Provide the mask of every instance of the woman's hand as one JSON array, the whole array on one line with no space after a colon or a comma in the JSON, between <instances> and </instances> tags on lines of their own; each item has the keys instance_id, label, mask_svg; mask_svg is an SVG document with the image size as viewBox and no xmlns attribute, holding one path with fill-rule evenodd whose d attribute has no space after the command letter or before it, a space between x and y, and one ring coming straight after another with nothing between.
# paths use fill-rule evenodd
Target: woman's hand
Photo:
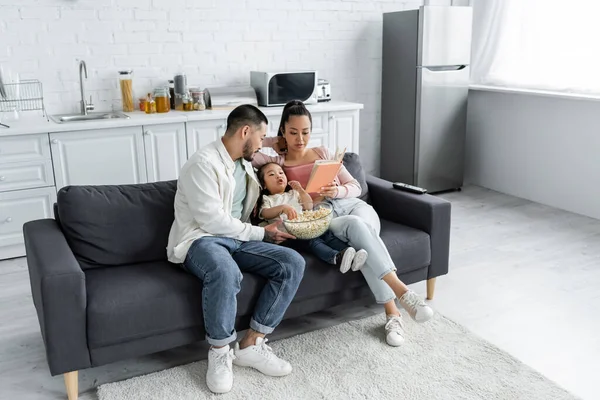
<instances>
[{"instance_id":1,"label":"woman's hand","mask_svg":"<svg viewBox=\"0 0 600 400\"><path fill-rule=\"evenodd\" d=\"M278 136L278 140L273 143L272 147L275 152L280 155L285 155L287 152L287 144L285 138L282 136Z\"/></svg>"},{"instance_id":2,"label":"woman's hand","mask_svg":"<svg viewBox=\"0 0 600 400\"><path fill-rule=\"evenodd\" d=\"M337 184L334 182L332 182L327 185L323 187L321 187L321 189L319 193L320 195L325 197L334 198L338 195L339 192Z\"/></svg>"},{"instance_id":3,"label":"woman's hand","mask_svg":"<svg viewBox=\"0 0 600 400\"><path fill-rule=\"evenodd\" d=\"M292 207L288 205L283 205L282 208L282 213L286 214L288 218L288 219L292 220L296 218L297 216L297 211Z\"/></svg>"}]
</instances>

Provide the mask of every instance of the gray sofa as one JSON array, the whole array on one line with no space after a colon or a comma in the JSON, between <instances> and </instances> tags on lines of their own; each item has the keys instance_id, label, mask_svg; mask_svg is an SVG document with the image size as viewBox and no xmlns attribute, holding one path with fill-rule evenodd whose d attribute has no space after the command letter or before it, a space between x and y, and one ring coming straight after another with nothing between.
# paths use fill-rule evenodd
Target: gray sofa
<instances>
[{"instance_id":1,"label":"gray sofa","mask_svg":"<svg viewBox=\"0 0 600 400\"><path fill-rule=\"evenodd\" d=\"M55 218L32 221L23 225L32 294L45 346L51 375L64 374L70 399L77 397L77 371L127 358L140 356L204 340L201 292L201 281L166 260L166 243L172 221L176 180L156 183L110 186L73 186L60 189L55 207ZM344 160L346 166L361 183L363 189L362 198L371 203L379 214L382 224L381 236L397 266L399 277L408 284L428 279L428 296L432 297L435 278L448 272L451 207L447 201L430 195L415 195L393 189L391 183L372 176L365 176L357 156L349 153ZM292 318L328 308L358 298L372 298L361 273L340 274L333 266L324 264L310 254L303 253L307 261L304 278L294 300L287 311L286 318ZM252 310L264 281L256 276L245 273L238 298L237 330L248 328Z\"/></svg>"}]
</instances>

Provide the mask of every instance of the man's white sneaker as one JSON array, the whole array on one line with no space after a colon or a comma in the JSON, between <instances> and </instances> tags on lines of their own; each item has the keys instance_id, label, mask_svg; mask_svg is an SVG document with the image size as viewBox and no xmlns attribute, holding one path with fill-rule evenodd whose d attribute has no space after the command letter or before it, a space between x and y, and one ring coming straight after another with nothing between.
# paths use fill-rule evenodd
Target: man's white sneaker
<instances>
[{"instance_id":1,"label":"man's white sneaker","mask_svg":"<svg viewBox=\"0 0 600 400\"><path fill-rule=\"evenodd\" d=\"M432 309L414 292L409 290L398 300L402 306L409 314L415 321L420 323L425 322L431 319L434 313Z\"/></svg>"},{"instance_id":2,"label":"man's white sneaker","mask_svg":"<svg viewBox=\"0 0 600 400\"><path fill-rule=\"evenodd\" d=\"M277 357L266 343L268 340L261 337L258 337L255 344L244 349L240 349L239 343L235 343L235 358L233 362L236 366L247 367L251 367L256 369L262 373L269 376L278 377L287 375L292 372L292 366L288 362Z\"/></svg>"},{"instance_id":3,"label":"man's white sneaker","mask_svg":"<svg viewBox=\"0 0 600 400\"><path fill-rule=\"evenodd\" d=\"M233 350L228 346L220 348L209 348L208 367L206 378L206 382L209 389L214 393L227 393L232 389L233 383L232 361L235 357Z\"/></svg>"},{"instance_id":4,"label":"man's white sneaker","mask_svg":"<svg viewBox=\"0 0 600 400\"><path fill-rule=\"evenodd\" d=\"M352 271L357 271L361 270L367 260L368 256L368 252L366 250L362 249L357 251L352 262Z\"/></svg>"},{"instance_id":5,"label":"man's white sneaker","mask_svg":"<svg viewBox=\"0 0 600 400\"><path fill-rule=\"evenodd\" d=\"M386 338L386 342L391 346L397 347L404 343L404 327L402 317L393 315L387 315L387 322L385 326Z\"/></svg>"}]
</instances>

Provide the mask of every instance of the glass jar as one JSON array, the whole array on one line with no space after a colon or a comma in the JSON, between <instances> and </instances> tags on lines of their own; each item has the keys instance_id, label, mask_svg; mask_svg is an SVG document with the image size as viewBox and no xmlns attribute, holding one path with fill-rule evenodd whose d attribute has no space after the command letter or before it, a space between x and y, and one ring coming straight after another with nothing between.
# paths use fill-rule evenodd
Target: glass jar
<instances>
[{"instance_id":1,"label":"glass jar","mask_svg":"<svg viewBox=\"0 0 600 400\"><path fill-rule=\"evenodd\" d=\"M198 111L202 111L206 109L206 107L204 99L204 91L198 88L191 88L190 91L192 99L193 105L193 110Z\"/></svg>"},{"instance_id":2,"label":"glass jar","mask_svg":"<svg viewBox=\"0 0 600 400\"><path fill-rule=\"evenodd\" d=\"M145 113L146 107L147 98L145 97L143 98L139 98L139 110Z\"/></svg>"},{"instance_id":3,"label":"glass jar","mask_svg":"<svg viewBox=\"0 0 600 400\"><path fill-rule=\"evenodd\" d=\"M155 88L154 93L154 98L156 105L156 109L157 113L165 113L170 111L169 90L167 87L158 87L160 88Z\"/></svg>"},{"instance_id":4,"label":"glass jar","mask_svg":"<svg viewBox=\"0 0 600 400\"><path fill-rule=\"evenodd\" d=\"M175 110L175 101L174 80L169 80L169 86L170 102L170 106L171 110Z\"/></svg>"},{"instance_id":5,"label":"glass jar","mask_svg":"<svg viewBox=\"0 0 600 400\"><path fill-rule=\"evenodd\" d=\"M118 72L119 73L119 77L121 94L123 110L125 112L134 112L134 104L133 91L132 80L133 70L123 70Z\"/></svg>"},{"instance_id":6,"label":"glass jar","mask_svg":"<svg viewBox=\"0 0 600 400\"><path fill-rule=\"evenodd\" d=\"M148 93L145 109L146 114L152 114L156 113L156 103L152 95L152 93Z\"/></svg>"}]
</instances>

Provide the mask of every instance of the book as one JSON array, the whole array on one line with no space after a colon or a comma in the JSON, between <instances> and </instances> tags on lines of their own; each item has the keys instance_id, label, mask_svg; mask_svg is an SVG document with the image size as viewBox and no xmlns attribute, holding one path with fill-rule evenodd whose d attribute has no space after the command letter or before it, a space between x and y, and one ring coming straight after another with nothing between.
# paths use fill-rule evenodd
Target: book
<instances>
[{"instance_id":1,"label":"book","mask_svg":"<svg viewBox=\"0 0 600 400\"><path fill-rule=\"evenodd\" d=\"M327 185L332 182L333 182L342 166L342 163L346 148L342 150L338 149L332 160L316 160L313 166L305 191L308 193L316 193L320 192L320 188Z\"/></svg>"}]
</instances>

